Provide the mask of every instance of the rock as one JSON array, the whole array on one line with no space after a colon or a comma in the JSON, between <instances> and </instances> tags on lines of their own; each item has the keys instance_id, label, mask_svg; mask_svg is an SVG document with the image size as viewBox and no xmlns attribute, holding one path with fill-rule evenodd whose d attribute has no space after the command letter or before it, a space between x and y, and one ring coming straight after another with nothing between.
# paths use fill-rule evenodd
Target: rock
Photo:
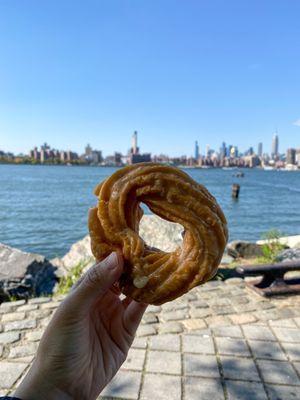
<instances>
[{"instance_id":1,"label":"rock","mask_svg":"<svg viewBox=\"0 0 300 400\"><path fill-rule=\"evenodd\" d=\"M221 260L221 264L223 265L227 265L231 264L234 260L234 257L231 256L227 254L224 254Z\"/></svg>"},{"instance_id":2,"label":"rock","mask_svg":"<svg viewBox=\"0 0 300 400\"><path fill-rule=\"evenodd\" d=\"M140 223L139 234L145 241L149 246L161 249L161 250L169 252L174 251L177 247L182 245L182 236L183 228L180 224L174 223L169 222L155 215L144 215Z\"/></svg>"},{"instance_id":3,"label":"rock","mask_svg":"<svg viewBox=\"0 0 300 400\"><path fill-rule=\"evenodd\" d=\"M56 270L58 269L52 265L46 258L40 255L31 253L27 253L0 243L0 302L6 300L11 296L19 298L26 298L36 296L43 294L51 294L54 286L57 281Z\"/></svg>"},{"instance_id":4,"label":"rock","mask_svg":"<svg viewBox=\"0 0 300 400\"><path fill-rule=\"evenodd\" d=\"M228 244L227 247L227 254L232 257L235 258L240 258L238 257L246 258L250 258L254 257L263 256L262 246L255 243L243 241L240 241L236 240L238 241L233 241Z\"/></svg>"},{"instance_id":5,"label":"rock","mask_svg":"<svg viewBox=\"0 0 300 400\"><path fill-rule=\"evenodd\" d=\"M81 240L77 242L72 245L69 252L64 255L61 259L59 258L52 259L51 261L53 265L57 266L60 274L62 276L66 275L71 269L80 263L84 263L85 264L90 262L94 262L94 258L92 252L91 253L90 236L88 235Z\"/></svg>"},{"instance_id":6,"label":"rock","mask_svg":"<svg viewBox=\"0 0 300 400\"><path fill-rule=\"evenodd\" d=\"M144 215L140 224L139 234L149 246L158 248L164 251L172 251L182 244L182 233L183 229L181 225L166 221L155 215ZM57 274L60 276L64 276L74 267L80 263L86 264L83 270L84 273L95 261L91 251L89 234L81 240L75 243L71 246L70 251L61 258L54 258L50 262L58 268Z\"/></svg>"},{"instance_id":7,"label":"rock","mask_svg":"<svg viewBox=\"0 0 300 400\"><path fill-rule=\"evenodd\" d=\"M281 237L277 239L275 239L276 241L285 246L288 248L300 248L300 235L296 235L292 236L289 236ZM270 240L260 240L255 243L259 244L264 244L270 242ZM271 241L272 243L272 240Z\"/></svg>"},{"instance_id":8,"label":"rock","mask_svg":"<svg viewBox=\"0 0 300 400\"><path fill-rule=\"evenodd\" d=\"M276 260L276 261L280 262L297 261L299 260L300 263L300 248L290 248L292 249L287 249L282 251L277 255Z\"/></svg>"}]
</instances>

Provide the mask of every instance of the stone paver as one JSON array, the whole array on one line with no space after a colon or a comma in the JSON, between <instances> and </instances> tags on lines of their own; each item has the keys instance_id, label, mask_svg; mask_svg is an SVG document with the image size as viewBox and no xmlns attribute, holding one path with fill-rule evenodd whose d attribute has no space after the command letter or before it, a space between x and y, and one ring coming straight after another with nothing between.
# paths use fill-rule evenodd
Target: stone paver
<instances>
[{"instance_id":1,"label":"stone paver","mask_svg":"<svg viewBox=\"0 0 300 400\"><path fill-rule=\"evenodd\" d=\"M256 325L244 325L242 328L247 339L263 340L268 341L276 341L276 339L269 327L259 327Z\"/></svg>"},{"instance_id":2,"label":"stone paver","mask_svg":"<svg viewBox=\"0 0 300 400\"><path fill-rule=\"evenodd\" d=\"M219 327L213 328L213 332L215 336L220 337L240 338L243 338L243 334L240 327L238 326L226 326L224 327Z\"/></svg>"},{"instance_id":3,"label":"stone paver","mask_svg":"<svg viewBox=\"0 0 300 400\"><path fill-rule=\"evenodd\" d=\"M156 334L156 330L154 326L152 325L140 325L137 331L137 336L140 337L152 335L154 335Z\"/></svg>"},{"instance_id":4,"label":"stone paver","mask_svg":"<svg viewBox=\"0 0 300 400\"><path fill-rule=\"evenodd\" d=\"M219 378L220 376L216 356L209 355L191 354L184 354L184 372L186 376L200 376L210 378Z\"/></svg>"},{"instance_id":5,"label":"stone paver","mask_svg":"<svg viewBox=\"0 0 300 400\"><path fill-rule=\"evenodd\" d=\"M251 350L253 354L256 358L268 359L279 360L286 360L287 358L280 346L277 342L260 341L248 340Z\"/></svg>"},{"instance_id":6,"label":"stone paver","mask_svg":"<svg viewBox=\"0 0 300 400\"><path fill-rule=\"evenodd\" d=\"M2 332L4 333L0 333L0 343L5 343L3 344L9 343L13 343L19 340L20 338L20 333L18 332Z\"/></svg>"},{"instance_id":7,"label":"stone paver","mask_svg":"<svg viewBox=\"0 0 300 400\"><path fill-rule=\"evenodd\" d=\"M223 370L225 378L232 379L249 381L261 381L258 374L257 369L252 359L232 357L226 356L221 355L220 357Z\"/></svg>"},{"instance_id":8,"label":"stone paver","mask_svg":"<svg viewBox=\"0 0 300 400\"><path fill-rule=\"evenodd\" d=\"M257 382L232 381L228 380L226 382L226 387L228 396L228 400L268 400L266 393L262 384Z\"/></svg>"},{"instance_id":9,"label":"stone paver","mask_svg":"<svg viewBox=\"0 0 300 400\"><path fill-rule=\"evenodd\" d=\"M179 352L154 351L150 351L148 354L148 357L146 365L146 372L150 372L179 375L181 374L181 356Z\"/></svg>"},{"instance_id":10,"label":"stone paver","mask_svg":"<svg viewBox=\"0 0 300 400\"><path fill-rule=\"evenodd\" d=\"M40 340L42 336L44 331L42 330L34 330L36 331L32 331L26 332L25 336L25 340L26 339L31 342L32 341L38 341Z\"/></svg>"},{"instance_id":11,"label":"stone paver","mask_svg":"<svg viewBox=\"0 0 300 400\"><path fill-rule=\"evenodd\" d=\"M257 363L263 378L265 382L270 383L285 384L300 385L300 379L298 378L296 373L292 367L290 363L284 361L266 360L257 360Z\"/></svg>"},{"instance_id":12,"label":"stone paver","mask_svg":"<svg viewBox=\"0 0 300 400\"><path fill-rule=\"evenodd\" d=\"M135 337L135 338L132 344L132 348L136 348L145 349L147 347L148 339L147 337Z\"/></svg>"},{"instance_id":13,"label":"stone paver","mask_svg":"<svg viewBox=\"0 0 300 400\"><path fill-rule=\"evenodd\" d=\"M300 397L300 388L298 387L287 386L271 385L266 385L266 388L269 395L270 400L298 400Z\"/></svg>"},{"instance_id":14,"label":"stone paver","mask_svg":"<svg viewBox=\"0 0 300 400\"><path fill-rule=\"evenodd\" d=\"M142 390L140 400L151 400L155 399L164 400L181 400L181 378L176 376L159 375L147 374L145 377Z\"/></svg>"},{"instance_id":15,"label":"stone paver","mask_svg":"<svg viewBox=\"0 0 300 400\"><path fill-rule=\"evenodd\" d=\"M225 355L230 355L241 356L250 357L250 354L246 341L242 339L218 337L214 340L216 340L217 348L219 353Z\"/></svg>"},{"instance_id":16,"label":"stone paver","mask_svg":"<svg viewBox=\"0 0 300 400\"><path fill-rule=\"evenodd\" d=\"M36 328L37 324L36 320L23 320L21 321L15 321L4 324L4 331L10 331L19 330Z\"/></svg>"},{"instance_id":17,"label":"stone paver","mask_svg":"<svg viewBox=\"0 0 300 400\"><path fill-rule=\"evenodd\" d=\"M185 398L188 400L205 400L209 399L218 400L225 400L222 384L220 379L210 379L198 377L185 377L184 380L184 384Z\"/></svg>"},{"instance_id":18,"label":"stone paver","mask_svg":"<svg viewBox=\"0 0 300 400\"><path fill-rule=\"evenodd\" d=\"M28 364L24 363L13 363L0 361L0 389L8 389L12 387L16 381L20 378L22 374L25 370Z\"/></svg>"},{"instance_id":19,"label":"stone paver","mask_svg":"<svg viewBox=\"0 0 300 400\"><path fill-rule=\"evenodd\" d=\"M160 350L171 351L175 351L179 352L180 350L180 338L178 335L170 334L161 334L163 335L152 336L149 341L149 345L151 350Z\"/></svg>"},{"instance_id":20,"label":"stone paver","mask_svg":"<svg viewBox=\"0 0 300 400\"><path fill-rule=\"evenodd\" d=\"M102 392L100 396L101 399L106 397L113 398L124 398L130 400L138 400L138 396L141 382L141 373L137 372L128 371L120 370L114 378Z\"/></svg>"},{"instance_id":21,"label":"stone paver","mask_svg":"<svg viewBox=\"0 0 300 400\"><path fill-rule=\"evenodd\" d=\"M24 320L25 318L25 313L23 312L16 312L14 313L9 313L3 314L1 320L3 323L6 322L15 321Z\"/></svg>"},{"instance_id":22,"label":"stone paver","mask_svg":"<svg viewBox=\"0 0 300 400\"><path fill-rule=\"evenodd\" d=\"M28 303L31 304L38 304L47 303L51 301L51 298L49 297L36 297L38 298L33 298L28 300Z\"/></svg>"},{"instance_id":23,"label":"stone paver","mask_svg":"<svg viewBox=\"0 0 300 400\"><path fill-rule=\"evenodd\" d=\"M298 373L298 374L300 378L300 362L294 362L294 366Z\"/></svg>"},{"instance_id":24,"label":"stone paver","mask_svg":"<svg viewBox=\"0 0 300 400\"><path fill-rule=\"evenodd\" d=\"M278 299L264 299L244 287L244 281L232 279L231 282L212 281L194 289L179 299L161 306L149 306L144 316L126 360L114 379L101 394L103 399L134 400L156 399L205 400L209 399L224 400L266 400L279 400L300 399L300 296L287 297ZM46 297L0 304L0 394L11 393L15 388L16 383L23 379L26 367L32 362L41 337L53 314L64 296L58 296L53 299Z\"/></svg>"},{"instance_id":25,"label":"stone paver","mask_svg":"<svg viewBox=\"0 0 300 400\"><path fill-rule=\"evenodd\" d=\"M133 348L129 350L126 360L122 365L122 369L126 369L138 371L142 371L145 359L146 351L143 349L135 349Z\"/></svg>"},{"instance_id":26,"label":"stone paver","mask_svg":"<svg viewBox=\"0 0 300 400\"><path fill-rule=\"evenodd\" d=\"M182 339L183 341L183 352L188 353L214 354L215 353L213 341L211 337L198 336L192 335L183 335Z\"/></svg>"},{"instance_id":27,"label":"stone paver","mask_svg":"<svg viewBox=\"0 0 300 400\"><path fill-rule=\"evenodd\" d=\"M159 332L164 333L179 333L183 331L183 327L181 323L177 322L168 322L164 323L161 323L160 325Z\"/></svg>"},{"instance_id":28,"label":"stone paver","mask_svg":"<svg viewBox=\"0 0 300 400\"><path fill-rule=\"evenodd\" d=\"M279 340L289 342L295 342L300 343L300 329L295 328L297 329L284 328L274 327L273 329L275 333L275 334Z\"/></svg>"},{"instance_id":29,"label":"stone paver","mask_svg":"<svg viewBox=\"0 0 300 400\"><path fill-rule=\"evenodd\" d=\"M297 343L289 343L281 342L281 346L282 345L285 352L291 361L300 361L300 345Z\"/></svg>"},{"instance_id":30,"label":"stone paver","mask_svg":"<svg viewBox=\"0 0 300 400\"><path fill-rule=\"evenodd\" d=\"M11 348L9 354L9 358L17 358L24 357L32 355L34 355L36 352L38 345L36 342L31 342L24 345L12 347Z\"/></svg>"}]
</instances>

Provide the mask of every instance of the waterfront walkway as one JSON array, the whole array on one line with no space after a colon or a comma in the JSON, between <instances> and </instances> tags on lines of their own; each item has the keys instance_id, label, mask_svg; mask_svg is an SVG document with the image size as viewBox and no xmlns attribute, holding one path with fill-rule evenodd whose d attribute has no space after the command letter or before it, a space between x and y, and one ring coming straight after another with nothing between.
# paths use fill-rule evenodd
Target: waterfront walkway
<instances>
[{"instance_id":1,"label":"waterfront walkway","mask_svg":"<svg viewBox=\"0 0 300 400\"><path fill-rule=\"evenodd\" d=\"M239 279L230 279L225 282L213 281L193 290L175 301L166 304L161 307L149 306L127 359L114 379L101 394L100 399L145 400L208 400L241 400L295 400L300 398L300 296L269 300L263 298L246 288L244 282ZM0 395L8 394L17 386L29 367L44 329L62 298L36 298L28 301L19 301L0 304Z\"/></svg>"}]
</instances>

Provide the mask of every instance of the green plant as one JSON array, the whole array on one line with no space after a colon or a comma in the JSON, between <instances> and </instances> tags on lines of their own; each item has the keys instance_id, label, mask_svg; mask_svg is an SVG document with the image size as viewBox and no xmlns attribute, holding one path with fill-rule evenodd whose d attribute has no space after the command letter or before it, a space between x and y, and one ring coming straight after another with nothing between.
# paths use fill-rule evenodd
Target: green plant
<instances>
[{"instance_id":1,"label":"green plant","mask_svg":"<svg viewBox=\"0 0 300 400\"><path fill-rule=\"evenodd\" d=\"M61 278L59 282L57 292L56 290L56 295L67 294L75 283L81 276L84 268L90 261L91 260L87 260L79 263L71 269L71 270L66 276Z\"/></svg>"},{"instance_id":2,"label":"green plant","mask_svg":"<svg viewBox=\"0 0 300 400\"><path fill-rule=\"evenodd\" d=\"M265 241L265 242L262 246L263 257L261 257L257 260L261 261L274 263L276 260L276 258L280 251L284 249L285 247L284 245L280 243L279 239L282 235L283 236L281 232L279 230L273 229L263 235L262 237Z\"/></svg>"}]
</instances>

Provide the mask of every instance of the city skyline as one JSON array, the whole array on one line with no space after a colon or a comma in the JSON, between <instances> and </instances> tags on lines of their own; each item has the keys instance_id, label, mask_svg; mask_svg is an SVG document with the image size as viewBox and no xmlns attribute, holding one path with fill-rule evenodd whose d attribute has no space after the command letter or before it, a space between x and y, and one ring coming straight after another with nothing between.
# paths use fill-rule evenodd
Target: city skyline
<instances>
[{"instance_id":1,"label":"city skyline","mask_svg":"<svg viewBox=\"0 0 300 400\"><path fill-rule=\"evenodd\" d=\"M285 154L288 148L300 148L300 144L293 144L285 148L281 144L281 137L279 143L279 135L277 130L271 135L269 150L263 141L259 141L256 143L252 143L247 147L239 147L236 143L232 143L223 139L220 143L215 146L211 146L210 143L201 143L199 139L194 139L194 146L193 148L189 142L189 152L185 153L183 152L175 154L171 151L164 151L156 147L156 151L150 151L146 149L147 153L158 155L161 154L165 154L171 157L187 156L196 158L196 154L205 156L209 152L213 152L222 153L221 147L225 145L235 147L240 153L244 153L253 148L253 152L259 156L266 154L271 156L274 154ZM136 129L133 133L131 147L127 136L127 144L126 149L113 149L110 153L101 148L102 153L111 154L115 152L118 152L122 154L127 154L130 149L134 147L134 139L137 144L137 133ZM83 147L78 150L70 147L64 147L61 145L51 147L56 150L60 151L69 151L81 154L86 146L91 144L95 148L100 148L100 147L91 142L87 143L85 140ZM20 152L15 152L11 149L6 149L0 142L0 150L1 150L7 153L12 153L16 155L26 155L30 150L39 147L36 143L30 149ZM45 140L41 143L47 144L50 140ZM139 136L139 141L141 141L141 136ZM142 137L142 143L143 141L143 135ZM139 147L135 148L139 150Z\"/></svg>"},{"instance_id":2,"label":"city skyline","mask_svg":"<svg viewBox=\"0 0 300 400\"><path fill-rule=\"evenodd\" d=\"M216 149L223 140L245 149L263 141L264 149L270 152L272 132L278 131L281 138L280 147L286 149L300 144L299 69L300 57L298 35L299 2L253 0L249 3L231 0L225 3L219 0L180 2L165 1L161 3L145 2L98 2L91 0L75 4L67 0L39 5L35 0L23 2L0 2L0 46L1 50L0 99L0 146L5 151L26 152L38 143L51 142L52 146L80 152L88 141L107 154L117 151L127 152L127 139L133 128L141 132L140 146L153 154L158 150L173 156L183 154L192 155L191 143L198 139L201 152L207 144Z\"/></svg>"},{"instance_id":3,"label":"city skyline","mask_svg":"<svg viewBox=\"0 0 300 400\"><path fill-rule=\"evenodd\" d=\"M116 166L118 167L129 164L134 164L142 162L156 162L180 166L191 167L209 168L232 167L248 167L253 168L257 167L268 168L284 168L295 170L300 168L300 148L289 148L283 153L279 151L279 137L277 131L272 138L272 146L271 153L263 152L263 142L258 142L256 151L253 145L246 150L242 151L235 145L227 144L223 141L218 150L212 148L208 145L205 146L205 154L200 152L198 141L194 142L194 156L182 155L173 157L168 154L143 152L138 144L138 132L134 131L131 137L131 145L127 152L123 153L116 151L112 154L104 155L102 150L94 148L88 143L85 147L84 152L77 153L71 150L59 149L52 147L46 142L39 147L36 146L30 150L28 154L22 155L16 155L12 153L5 153L0 148L0 163L12 163L66 165L72 165Z\"/></svg>"}]
</instances>

